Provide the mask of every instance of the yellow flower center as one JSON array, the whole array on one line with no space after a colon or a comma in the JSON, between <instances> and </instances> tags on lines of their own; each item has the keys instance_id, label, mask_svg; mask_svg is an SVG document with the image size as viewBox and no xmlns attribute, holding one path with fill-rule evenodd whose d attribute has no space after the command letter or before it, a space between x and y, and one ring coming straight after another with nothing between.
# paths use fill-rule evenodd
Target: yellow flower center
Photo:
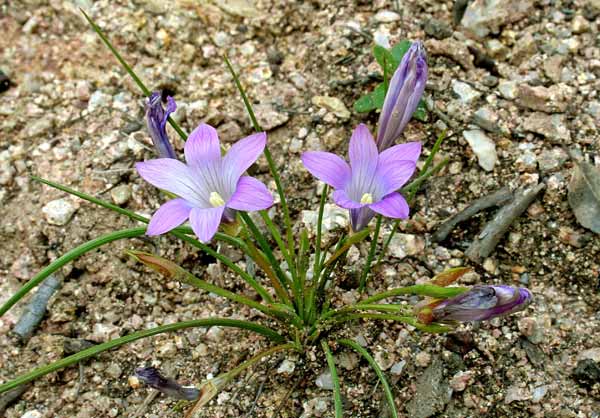
<instances>
[{"instance_id":1,"label":"yellow flower center","mask_svg":"<svg viewBox=\"0 0 600 418\"><path fill-rule=\"evenodd\" d=\"M210 204L214 207L219 207L225 205L225 201L223 199L218 193L213 191L210 194L209 200Z\"/></svg>"},{"instance_id":2,"label":"yellow flower center","mask_svg":"<svg viewBox=\"0 0 600 418\"><path fill-rule=\"evenodd\" d=\"M360 203L363 204L369 204L373 203L373 196L369 193L364 193L361 198Z\"/></svg>"}]
</instances>

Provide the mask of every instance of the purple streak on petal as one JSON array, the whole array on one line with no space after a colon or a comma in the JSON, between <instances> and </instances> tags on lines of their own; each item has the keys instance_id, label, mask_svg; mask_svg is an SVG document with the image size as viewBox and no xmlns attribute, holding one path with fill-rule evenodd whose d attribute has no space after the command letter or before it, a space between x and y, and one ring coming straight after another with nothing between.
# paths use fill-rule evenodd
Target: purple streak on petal
<instances>
[{"instance_id":1,"label":"purple streak on petal","mask_svg":"<svg viewBox=\"0 0 600 418\"><path fill-rule=\"evenodd\" d=\"M177 198L168 201L161 206L153 215L149 223L146 234L150 236L159 235L171 230L182 224L189 216L192 206L185 200L181 198Z\"/></svg>"},{"instance_id":2,"label":"purple streak on petal","mask_svg":"<svg viewBox=\"0 0 600 418\"><path fill-rule=\"evenodd\" d=\"M202 123L190 134L188 139L185 144L184 151L187 164L192 167L203 167L207 165L216 165L221 159L221 154L218 136L216 131L212 126Z\"/></svg>"},{"instance_id":3,"label":"purple streak on petal","mask_svg":"<svg viewBox=\"0 0 600 418\"><path fill-rule=\"evenodd\" d=\"M236 142L229 150L223 159L223 174L226 178L224 180L227 185L235 185L240 177L259 157L266 145L267 136L265 132L261 132L249 136Z\"/></svg>"},{"instance_id":4,"label":"purple streak on petal","mask_svg":"<svg viewBox=\"0 0 600 418\"><path fill-rule=\"evenodd\" d=\"M352 175L349 185L345 188L350 198L356 201L360 201L363 193L373 193L372 187L373 181L377 167L378 155L377 147L372 136L365 124L359 124L355 129L350 140L349 153L350 164Z\"/></svg>"},{"instance_id":5,"label":"purple streak on petal","mask_svg":"<svg viewBox=\"0 0 600 418\"><path fill-rule=\"evenodd\" d=\"M303 163L305 167L309 172L320 180L337 189L341 189L345 187L350 180L351 176L351 170L349 164L337 155L328 152L316 151L309 151L303 153L301 157Z\"/></svg>"},{"instance_id":6,"label":"purple streak on petal","mask_svg":"<svg viewBox=\"0 0 600 418\"><path fill-rule=\"evenodd\" d=\"M424 91L427 78L427 68L425 51L421 43L417 40L411 46L400 63L391 80L380 116L378 126L377 144L379 150L384 150L391 146L400 135L416 109Z\"/></svg>"},{"instance_id":7,"label":"purple streak on petal","mask_svg":"<svg viewBox=\"0 0 600 418\"><path fill-rule=\"evenodd\" d=\"M390 218L403 219L407 219L409 214L409 207L406 201L400 193L395 192L388 195L383 199L375 203L369 205L369 208L378 213L382 215Z\"/></svg>"},{"instance_id":8,"label":"purple streak on petal","mask_svg":"<svg viewBox=\"0 0 600 418\"><path fill-rule=\"evenodd\" d=\"M383 151L379 155L379 164L385 164L389 161L400 160L404 160L411 161L416 163L420 155L422 147L420 142L411 142L393 146Z\"/></svg>"},{"instance_id":9,"label":"purple streak on petal","mask_svg":"<svg viewBox=\"0 0 600 418\"><path fill-rule=\"evenodd\" d=\"M343 208L350 209L357 209L366 206L349 198L345 190L341 189L333 191L333 199L335 203L339 206Z\"/></svg>"},{"instance_id":10,"label":"purple streak on petal","mask_svg":"<svg viewBox=\"0 0 600 418\"><path fill-rule=\"evenodd\" d=\"M210 206L209 201L209 196L206 191L199 187L190 168L183 163L177 160L169 158L162 158L136 163L135 167L140 176L157 188L163 189L183 198L191 203L195 206L204 207Z\"/></svg>"},{"instance_id":11,"label":"purple streak on petal","mask_svg":"<svg viewBox=\"0 0 600 418\"><path fill-rule=\"evenodd\" d=\"M226 205L227 207L242 211L252 211L266 209L273 205L273 197L267 188L263 183L252 177L246 176L242 176L238 181L236 190Z\"/></svg>"},{"instance_id":12,"label":"purple streak on petal","mask_svg":"<svg viewBox=\"0 0 600 418\"><path fill-rule=\"evenodd\" d=\"M399 189L410 179L414 172L416 167L415 163L411 161L393 160L383 164L380 162L378 166L375 178L375 182L379 184L374 188L382 194L376 197L375 201Z\"/></svg>"},{"instance_id":13,"label":"purple streak on petal","mask_svg":"<svg viewBox=\"0 0 600 418\"><path fill-rule=\"evenodd\" d=\"M224 205L219 207L203 208L193 208L190 213L190 223L193 230L201 242L206 243L211 240L218 230L225 207Z\"/></svg>"},{"instance_id":14,"label":"purple streak on petal","mask_svg":"<svg viewBox=\"0 0 600 418\"><path fill-rule=\"evenodd\" d=\"M366 227L375 214L369 207L366 205L358 209L350 209L350 218L352 230L355 232L359 232Z\"/></svg>"},{"instance_id":15,"label":"purple streak on petal","mask_svg":"<svg viewBox=\"0 0 600 418\"><path fill-rule=\"evenodd\" d=\"M236 210L228 207L226 207L223 213L221 221L223 222L230 223L234 222L236 220L236 216L237 212Z\"/></svg>"},{"instance_id":16,"label":"purple streak on petal","mask_svg":"<svg viewBox=\"0 0 600 418\"><path fill-rule=\"evenodd\" d=\"M161 101L161 94L158 92L153 92L149 98L146 107L146 117L147 127L158 155L161 158L177 158L166 132L166 125L169 114L173 112L176 108L175 100L171 97L167 97L167 109L163 109Z\"/></svg>"},{"instance_id":17,"label":"purple streak on petal","mask_svg":"<svg viewBox=\"0 0 600 418\"><path fill-rule=\"evenodd\" d=\"M182 399L190 401L198 398L200 394L200 391L194 387L185 387L181 385L174 380L170 378L162 376L159 370L153 367L143 367L135 369L135 376L149 386L163 393L168 396L178 399Z\"/></svg>"}]
</instances>

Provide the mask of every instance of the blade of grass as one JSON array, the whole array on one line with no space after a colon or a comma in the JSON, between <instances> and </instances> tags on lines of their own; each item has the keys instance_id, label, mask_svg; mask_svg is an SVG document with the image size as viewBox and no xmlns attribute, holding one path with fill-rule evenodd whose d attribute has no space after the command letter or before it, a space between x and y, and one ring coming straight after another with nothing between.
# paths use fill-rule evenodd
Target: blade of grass
<instances>
[{"instance_id":1,"label":"blade of grass","mask_svg":"<svg viewBox=\"0 0 600 418\"><path fill-rule=\"evenodd\" d=\"M453 297L465 292L469 289L465 287L445 287L427 284L420 285L416 285L392 289L388 291L376 294L358 303L357 305L366 305L391 297L410 294L411 295L427 296L439 299L445 299Z\"/></svg>"},{"instance_id":2,"label":"blade of grass","mask_svg":"<svg viewBox=\"0 0 600 418\"><path fill-rule=\"evenodd\" d=\"M328 344L325 340L321 340L321 345L324 352L326 356L327 361L330 372L333 385L333 392L335 411L335 418L343 418L343 410L341 397L340 384L336 369L335 362L334 358L329 348Z\"/></svg>"},{"instance_id":3,"label":"blade of grass","mask_svg":"<svg viewBox=\"0 0 600 418\"><path fill-rule=\"evenodd\" d=\"M393 395L390 387L381 369L373 357L369 354L367 350L362 347L354 341L347 339L339 339L338 342L351 348L361 355L364 359L365 358L378 377L383 387L388 405L389 405L391 413L393 418L398 418L398 413L395 404Z\"/></svg>"},{"instance_id":4,"label":"blade of grass","mask_svg":"<svg viewBox=\"0 0 600 418\"><path fill-rule=\"evenodd\" d=\"M374 258L380 231L382 222L382 215L378 214L377 217L375 229L373 237L367 259L360 278L359 285L359 289L358 289L360 293L364 292L366 285L367 279L370 272L373 259Z\"/></svg>"},{"instance_id":5,"label":"blade of grass","mask_svg":"<svg viewBox=\"0 0 600 418\"><path fill-rule=\"evenodd\" d=\"M351 314L338 318L332 318L339 324L358 319L385 320L399 322L412 326L422 331L433 333L444 333L453 330L454 328L435 323L427 324L423 324L418 321L417 318L410 316L404 316L382 313L354 313L356 314Z\"/></svg>"},{"instance_id":6,"label":"blade of grass","mask_svg":"<svg viewBox=\"0 0 600 418\"><path fill-rule=\"evenodd\" d=\"M108 243L118 240L127 238L131 238L144 235L147 227L138 227L112 232L86 242L71 250L64 254L39 272L24 285L10 298L0 307L0 317L3 315L29 292L45 280L49 276L68 263L84 254L89 252Z\"/></svg>"},{"instance_id":7,"label":"blade of grass","mask_svg":"<svg viewBox=\"0 0 600 418\"><path fill-rule=\"evenodd\" d=\"M112 44L108 38L96 23L86 14L84 10L80 8L81 12L92 28L100 38L105 45L111 52L125 70L132 78L146 97L150 97L151 93L149 89L145 85L129 64L124 59ZM170 116L168 117L168 121L175 131L176 131L183 141L187 141L187 135Z\"/></svg>"},{"instance_id":8,"label":"blade of grass","mask_svg":"<svg viewBox=\"0 0 600 418\"><path fill-rule=\"evenodd\" d=\"M222 318L209 318L207 319L191 320L157 327L141 331L97 345L77 353L45 366L39 367L19 377L0 386L0 393L5 392L22 384L30 382L35 379L88 358L93 357L103 352L128 343L144 338L163 333L176 331L182 329L194 327L205 327L216 326L231 327L245 329L258 333L276 342L282 342L286 339L272 329L266 327L252 322L246 321Z\"/></svg>"}]
</instances>

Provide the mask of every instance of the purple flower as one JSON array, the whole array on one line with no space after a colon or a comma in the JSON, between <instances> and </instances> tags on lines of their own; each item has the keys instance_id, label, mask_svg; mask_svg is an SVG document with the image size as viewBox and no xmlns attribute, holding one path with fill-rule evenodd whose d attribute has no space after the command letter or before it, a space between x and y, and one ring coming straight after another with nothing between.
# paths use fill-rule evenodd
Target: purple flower
<instances>
[{"instance_id":1,"label":"purple flower","mask_svg":"<svg viewBox=\"0 0 600 418\"><path fill-rule=\"evenodd\" d=\"M431 309L432 316L432 320L439 322L447 322L456 321L463 322L488 320L500 316L504 316L524 309L532 302L532 294L527 288L517 288L506 285L479 285L472 288L468 291L452 298L444 300Z\"/></svg>"},{"instance_id":2,"label":"purple flower","mask_svg":"<svg viewBox=\"0 0 600 418\"><path fill-rule=\"evenodd\" d=\"M182 399L190 401L197 399L201 392L196 388L192 386L185 387L176 382L175 380L162 376L159 370L153 367L142 367L135 369L135 377L142 381L147 385L163 393L168 396L178 399Z\"/></svg>"},{"instance_id":3,"label":"purple flower","mask_svg":"<svg viewBox=\"0 0 600 418\"><path fill-rule=\"evenodd\" d=\"M163 109L161 101L161 92L153 92L149 98L146 108L146 116L147 126L154 145L160 158L176 158L176 156L166 132L166 125L169 114L176 110L176 104L173 98L169 96L167 98L167 108Z\"/></svg>"},{"instance_id":4,"label":"purple flower","mask_svg":"<svg viewBox=\"0 0 600 418\"><path fill-rule=\"evenodd\" d=\"M169 231L189 219L192 229L202 242L209 242L218 229L225 211L229 209L247 211L266 209L273 204L273 197L264 184L253 177L241 176L256 160L262 152L266 144L266 136L264 132L254 134L235 143L225 156L221 156L219 140L216 130L207 124L200 124L190 135L184 147L186 164L175 159L163 158L137 163L136 168L141 177L156 187L180 196L163 204L153 216L148 226L147 235L158 235Z\"/></svg>"},{"instance_id":5,"label":"purple flower","mask_svg":"<svg viewBox=\"0 0 600 418\"><path fill-rule=\"evenodd\" d=\"M350 140L349 149L350 165L340 157L332 153L315 151L302 153L302 161L307 170L316 177L334 188L333 199L337 205L350 210L353 229L357 231L364 228L367 224L355 223L362 211L370 210L387 217L406 219L409 213L409 208L407 202L397 190L411 177L415 169L417 160L421 150L420 143L414 142L398 145L379 153L374 140L368 129L364 124L360 124L355 129Z\"/></svg>"},{"instance_id":6,"label":"purple flower","mask_svg":"<svg viewBox=\"0 0 600 418\"><path fill-rule=\"evenodd\" d=\"M391 80L380 116L378 126L377 144L380 151L384 150L391 146L400 135L410 120L418 105L423 93L427 79L428 70L425 51L421 42L415 41L411 46L402 59Z\"/></svg>"}]
</instances>

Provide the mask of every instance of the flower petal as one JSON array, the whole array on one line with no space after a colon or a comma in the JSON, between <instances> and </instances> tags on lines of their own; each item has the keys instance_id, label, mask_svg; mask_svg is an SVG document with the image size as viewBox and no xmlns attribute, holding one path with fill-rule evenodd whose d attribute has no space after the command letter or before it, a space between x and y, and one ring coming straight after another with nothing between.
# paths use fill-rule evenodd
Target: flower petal
<instances>
[{"instance_id":1,"label":"flower petal","mask_svg":"<svg viewBox=\"0 0 600 418\"><path fill-rule=\"evenodd\" d=\"M190 213L190 223L193 230L201 242L206 243L211 240L218 230L225 207L224 205L219 207L211 208L193 208Z\"/></svg>"},{"instance_id":2,"label":"flower petal","mask_svg":"<svg viewBox=\"0 0 600 418\"><path fill-rule=\"evenodd\" d=\"M155 212L150 221L147 229L146 234L150 236L160 235L173 229L182 224L189 216L192 206L185 200L181 198L178 198L167 201Z\"/></svg>"},{"instance_id":3,"label":"flower petal","mask_svg":"<svg viewBox=\"0 0 600 418\"><path fill-rule=\"evenodd\" d=\"M409 214L409 207L406 201L400 193L395 192L390 194L380 201L369 205L372 210L382 215L390 218L394 218L407 219Z\"/></svg>"},{"instance_id":4,"label":"flower petal","mask_svg":"<svg viewBox=\"0 0 600 418\"><path fill-rule=\"evenodd\" d=\"M223 159L223 174L226 178L224 182L232 187L234 187L240 177L258 158L265 148L267 137L265 132L261 132L249 136L236 142L229 150Z\"/></svg>"},{"instance_id":5,"label":"flower petal","mask_svg":"<svg viewBox=\"0 0 600 418\"><path fill-rule=\"evenodd\" d=\"M411 161L416 163L420 155L422 147L420 142L411 142L407 143L396 145L385 150L379 154L379 164L385 164L389 161L398 160L406 160Z\"/></svg>"},{"instance_id":6,"label":"flower petal","mask_svg":"<svg viewBox=\"0 0 600 418\"><path fill-rule=\"evenodd\" d=\"M373 138L366 125L360 124L355 129L350 140L349 150L349 154L351 170L351 180L349 185L345 188L349 196L357 202L365 192L373 194L373 181L377 167L378 155L377 147Z\"/></svg>"},{"instance_id":7,"label":"flower petal","mask_svg":"<svg viewBox=\"0 0 600 418\"><path fill-rule=\"evenodd\" d=\"M378 184L376 188L380 194L379 198L382 196L386 196L390 193L398 190L410 179L414 172L416 167L415 163L411 161L393 160L383 164L380 162L377 169L375 180Z\"/></svg>"},{"instance_id":8,"label":"flower petal","mask_svg":"<svg viewBox=\"0 0 600 418\"><path fill-rule=\"evenodd\" d=\"M343 208L350 209L355 209L363 207L365 205L355 201L349 198L345 190L339 189L334 191L333 196L334 202L339 206Z\"/></svg>"},{"instance_id":9,"label":"flower petal","mask_svg":"<svg viewBox=\"0 0 600 418\"><path fill-rule=\"evenodd\" d=\"M198 186L188 166L178 160L169 158L161 158L143 162L139 162L135 164L136 169L142 178L154 186L172 193L187 200L195 206L204 207L208 201L208 196L203 196L202 191Z\"/></svg>"},{"instance_id":10,"label":"flower petal","mask_svg":"<svg viewBox=\"0 0 600 418\"><path fill-rule=\"evenodd\" d=\"M351 177L350 165L340 157L332 153L319 151L309 151L302 154L301 158L304 165L309 172L320 180L337 189L343 189Z\"/></svg>"},{"instance_id":11,"label":"flower petal","mask_svg":"<svg viewBox=\"0 0 600 418\"><path fill-rule=\"evenodd\" d=\"M221 156L220 147L217 132L212 126L202 123L190 134L188 139L185 144L184 151L187 164L193 167L202 167L208 164L213 164L221 160Z\"/></svg>"},{"instance_id":12,"label":"flower petal","mask_svg":"<svg viewBox=\"0 0 600 418\"><path fill-rule=\"evenodd\" d=\"M367 205L357 209L349 209L350 214L351 224L352 229L354 232L358 232L365 228L368 224L375 214Z\"/></svg>"},{"instance_id":13,"label":"flower petal","mask_svg":"<svg viewBox=\"0 0 600 418\"><path fill-rule=\"evenodd\" d=\"M273 205L274 200L272 195L264 184L255 178L247 176L242 176L238 181L236 190L226 205L227 207L242 211L252 211L265 209Z\"/></svg>"}]
</instances>

